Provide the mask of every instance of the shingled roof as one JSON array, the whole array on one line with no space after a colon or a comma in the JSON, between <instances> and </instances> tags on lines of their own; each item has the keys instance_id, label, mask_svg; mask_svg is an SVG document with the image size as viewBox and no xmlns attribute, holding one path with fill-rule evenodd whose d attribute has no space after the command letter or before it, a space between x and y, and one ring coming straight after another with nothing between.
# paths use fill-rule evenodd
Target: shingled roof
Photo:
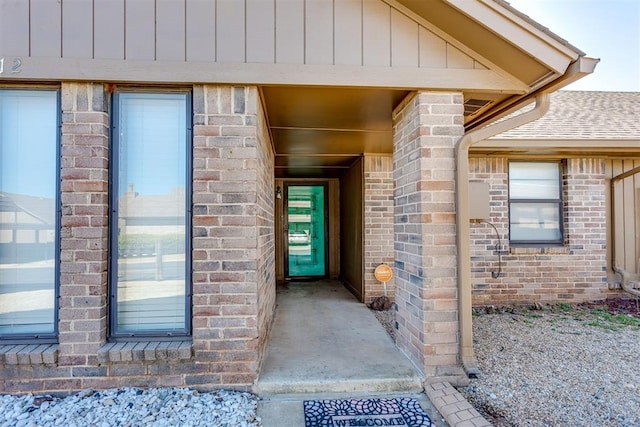
<instances>
[{"instance_id":1,"label":"shingled roof","mask_svg":"<svg viewBox=\"0 0 640 427\"><path fill-rule=\"evenodd\" d=\"M597 139L624 140L640 140L640 92L610 92L588 91L560 91L551 95L551 103L550 110L540 119L498 135L490 139L563 140L574 140L578 139L591 140Z\"/></svg>"}]
</instances>

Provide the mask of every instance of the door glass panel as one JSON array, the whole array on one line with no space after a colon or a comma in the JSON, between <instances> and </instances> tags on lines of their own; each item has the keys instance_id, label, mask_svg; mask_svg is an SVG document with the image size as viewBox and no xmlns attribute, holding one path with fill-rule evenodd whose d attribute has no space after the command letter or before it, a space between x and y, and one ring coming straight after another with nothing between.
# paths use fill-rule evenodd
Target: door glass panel
<instances>
[{"instance_id":1,"label":"door glass panel","mask_svg":"<svg viewBox=\"0 0 640 427\"><path fill-rule=\"evenodd\" d=\"M289 276L325 276L325 186L289 186L287 191L288 241L288 268Z\"/></svg>"}]
</instances>

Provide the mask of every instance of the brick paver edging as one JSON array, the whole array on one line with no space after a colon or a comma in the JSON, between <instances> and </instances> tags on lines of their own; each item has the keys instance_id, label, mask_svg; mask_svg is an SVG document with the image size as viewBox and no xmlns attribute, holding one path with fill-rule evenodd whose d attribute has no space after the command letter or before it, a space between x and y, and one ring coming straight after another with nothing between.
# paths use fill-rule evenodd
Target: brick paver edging
<instances>
[{"instance_id":1,"label":"brick paver edging","mask_svg":"<svg viewBox=\"0 0 640 427\"><path fill-rule=\"evenodd\" d=\"M425 391L430 400L451 427L486 427L493 426L478 411L474 409L458 391L449 382L439 382L425 385Z\"/></svg>"}]
</instances>

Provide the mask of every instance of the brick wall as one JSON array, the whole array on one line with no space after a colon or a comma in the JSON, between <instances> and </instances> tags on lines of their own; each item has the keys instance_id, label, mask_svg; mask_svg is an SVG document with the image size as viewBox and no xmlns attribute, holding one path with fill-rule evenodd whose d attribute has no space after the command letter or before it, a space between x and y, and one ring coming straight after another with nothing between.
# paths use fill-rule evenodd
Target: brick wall
<instances>
[{"instance_id":1,"label":"brick wall","mask_svg":"<svg viewBox=\"0 0 640 427\"><path fill-rule=\"evenodd\" d=\"M407 98L394 112L395 250L397 319L399 326L396 343L432 381L441 378L454 380L463 376L459 358L459 334L456 271L454 146L463 134L462 94L421 92Z\"/></svg>"},{"instance_id":2,"label":"brick wall","mask_svg":"<svg viewBox=\"0 0 640 427\"><path fill-rule=\"evenodd\" d=\"M470 180L490 183L490 222L496 227L502 243L500 250L502 255L502 277L493 279L490 272L498 272L497 236L492 227L485 223L471 224L471 238L473 305L529 305L533 303L579 302L603 299L610 293L606 281L606 197L605 164L603 159L568 159L563 177L563 201L565 244L561 247L509 247L508 176L508 159L503 157L470 159Z\"/></svg>"},{"instance_id":3,"label":"brick wall","mask_svg":"<svg viewBox=\"0 0 640 427\"><path fill-rule=\"evenodd\" d=\"M256 187L257 199L257 253L258 315L257 324L259 336L258 351L260 362L264 360L269 332L275 310L276 288L275 265L276 261L275 250L275 226L274 209L275 199L274 176L275 172L274 168L275 160L266 119L266 115L258 98L259 94L256 87L246 89L251 100L248 105L253 105L251 112L255 111L256 115L258 157L257 162L258 178Z\"/></svg>"},{"instance_id":4,"label":"brick wall","mask_svg":"<svg viewBox=\"0 0 640 427\"><path fill-rule=\"evenodd\" d=\"M62 88L62 210L59 345L0 345L0 392L65 392L89 388L172 386L188 386L203 390L221 388L251 389L264 353L268 331L275 303L273 232L273 176L274 158L257 89L253 87L195 86L193 92L194 117L192 285L193 299L193 341L107 343L108 206L109 95L100 84L63 83Z\"/></svg>"},{"instance_id":5,"label":"brick wall","mask_svg":"<svg viewBox=\"0 0 640 427\"><path fill-rule=\"evenodd\" d=\"M264 121L260 118L262 129L258 129L259 98L255 87L232 87L204 86L195 88L194 165L194 193L193 284L194 290L193 313L194 320L193 343L196 362L211 362L211 371L202 374L195 384L205 384L218 387L225 385L250 386L256 378L263 351L266 328L273 311L273 275L274 257L264 257L265 246L258 233L273 233L271 214L265 214L266 209L273 211L273 190L266 195L261 193L266 185L270 190L273 184L264 178L273 168L273 157L269 140L265 140ZM259 315L259 300L264 297L266 301ZM271 166L262 171L268 162Z\"/></svg>"},{"instance_id":6,"label":"brick wall","mask_svg":"<svg viewBox=\"0 0 640 427\"><path fill-rule=\"evenodd\" d=\"M384 295L384 285L375 278L374 273L375 269L379 264L384 263L392 267L394 263L394 201L393 162L392 156L365 155L364 160L364 237L363 247L364 267L364 302L369 303L373 298ZM394 301L395 287L395 281L392 279L386 283L387 296Z\"/></svg>"},{"instance_id":7,"label":"brick wall","mask_svg":"<svg viewBox=\"0 0 640 427\"><path fill-rule=\"evenodd\" d=\"M108 96L99 84L64 84L61 93L62 108L61 169L61 254L59 317L59 350L58 365L63 366L72 366L72 376L83 373L97 362L97 350L106 340L107 318L108 194L109 121L108 108Z\"/></svg>"}]
</instances>

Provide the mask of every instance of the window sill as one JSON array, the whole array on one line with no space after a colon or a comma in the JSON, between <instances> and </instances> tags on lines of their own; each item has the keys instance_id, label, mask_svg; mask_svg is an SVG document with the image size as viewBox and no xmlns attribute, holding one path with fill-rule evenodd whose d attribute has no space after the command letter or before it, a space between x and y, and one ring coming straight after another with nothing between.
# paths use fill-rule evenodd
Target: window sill
<instances>
[{"instance_id":1,"label":"window sill","mask_svg":"<svg viewBox=\"0 0 640 427\"><path fill-rule=\"evenodd\" d=\"M133 342L109 343L100 348L98 352L98 359L99 363L116 362L143 361L178 361L191 359L192 355L192 341L140 341Z\"/></svg>"},{"instance_id":2,"label":"window sill","mask_svg":"<svg viewBox=\"0 0 640 427\"><path fill-rule=\"evenodd\" d=\"M509 249L509 254L518 255L527 255L525 254L534 255L540 254L551 255L565 255L570 254L570 248L565 246L559 246L537 247L525 247L511 246Z\"/></svg>"},{"instance_id":3,"label":"window sill","mask_svg":"<svg viewBox=\"0 0 640 427\"><path fill-rule=\"evenodd\" d=\"M0 345L0 365L32 365L53 364L57 364L58 348L58 344L11 344L7 345Z\"/></svg>"}]
</instances>

